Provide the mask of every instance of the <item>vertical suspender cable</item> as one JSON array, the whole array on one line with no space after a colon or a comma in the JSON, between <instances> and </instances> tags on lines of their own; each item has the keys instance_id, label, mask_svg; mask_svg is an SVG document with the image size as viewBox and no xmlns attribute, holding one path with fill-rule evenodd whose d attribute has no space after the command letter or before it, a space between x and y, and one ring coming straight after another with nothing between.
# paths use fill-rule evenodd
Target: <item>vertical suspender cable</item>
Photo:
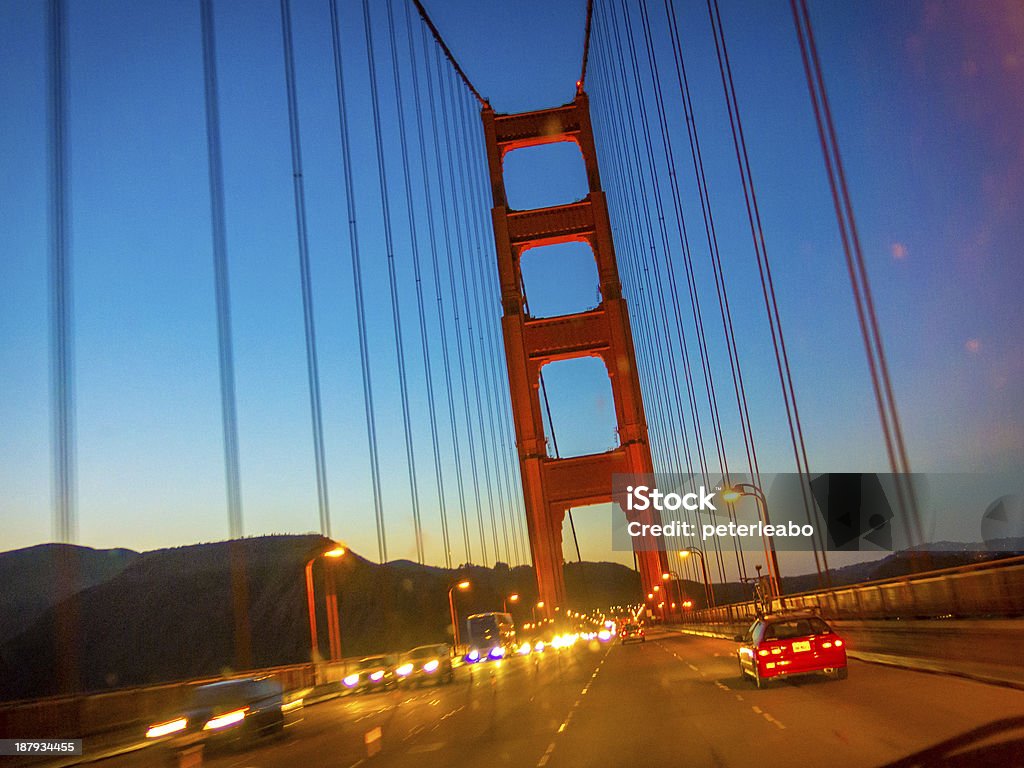
<instances>
[{"instance_id":1,"label":"vertical suspender cable","mask_svg":"<svg viewBox=\"0 0 1024 768\"><path fill-rule=\"evenodd\" d=\"M462 473L462 460L458 436L458 424L451 370L451 364L442 280L442 272L439 259L433 200L433 188L430 184L430 168L426 161L427 153L426 141L423 126L423 113L417 75L419 68L410 25L410 55L414 81L415 109L420 156L424 158L423 177L427 224L430 247L432 273L435 289L435 300L438 318L448 414L452 437L452 446L465 552L465 562L472 562L472 551ZM432 121L435 110L426 28L421 27L421 45L423 52L423 67L426 77L430 113ZM441 190L442 220L447 242L447 214L443 195L440 156L436 136L434 135L434 152L437 174L437 189Z\"/></svg>"},{"instance_id":2,"label":"vertical suspender cable","mask_svg":"<svg viewBox=\"0 0 1024 768\"><path fill-rule=\"evenodd\" d=\"M456 153L452 142L453 134L457 129L456 103L457 99L452 82L454 74L449 73L447 88L441 92L441 104L444 124L450 128L445 134L449 162L451 193L455 218L455 226L466 322L466 338L468 346L480 441L479 441L496 562L500 557L499 544L494 507L482 404L477 354L473 336L474 326L474 308L470 300L470 288L471 278L466 262L466 253L469 248L469 223L470 213L466 210L464 200L461 206L458 190L465 187L466 176L461 153ZM472 424L467 411L467 423ZM452 106L449 112L449 100ZM445 99L446 91L449 99Z\"/></svg>"},{"instance_id":3,"label":"vertical suspender cable","mask_svg":"<svg viewBox=\"0 0 1024 768\"><path fill-rule=\"evenodd\" d=\"M476 314L481 369L487 418L487 431L490 437L491 455L494 461L494 479L501 522L502 536L508 561L512 563L514 538L510 542L504 494L500 482L500 458L497 446L494 394L492 390L492 365L495 352L488 342L486 312L483 305L486 282L481 273L483 268L482 235L479 216L480 199L472 193L479 186L473 183L477 173L472 166L472 148L470 123L474 119L468 111L464 92L462 99L456 98L459 113L458 130L464 164L460 164L465 182L463 191L467 221L467 231L472 224L472 240L475 247L476 259L470 258L470 269ZM481 420L481 433L485 426ZM518 545L514 545L517 553ZM518 553L514 560L518 561Z\"/></svg>"},{"instance_id":4,"label":"vertical suspender cable","mask_svg":"<svg viewBox=\"0 0 1024 768\"><path fill-rule=\"evenodd\" d=\"M368 0L363 1L363 15L370 80L370 91L380 192L380 203L384 229L394 337L407 462L411 504L418 562L424 563L423 539L408 391L408 386L396 269L387 171L384 156L383 135L371 13ZM394 24L391 0L386 0L393 58L395 54L393 42ZM408 159L403 134L403 167L408 169ZM403 119L399 111L399 123ZM397 66L394 74L397 79Z\"/></svg>"},{"instance_id":5,"label":"vertical suspender cable","mask_svg":"<svg viewBox=\"0 0 1024 768\"><path fill-rule=\"evenodd\" d=\"M231 315L229 269L227 259L225 213L215 37L212 0L201 0L201 11L209 185L218 341L222 428L230 538L235 539L244 535L241 502L238 433ZM329 518L325 514L325 507L323 498L320 508L321 533L329 537ZM321 476L318 465L317 480Z\"/></svg>"},{"instance_id":6,"label":"vertical suspender cable","mask_svg":"<svg viewBox=\"0 0 1024 768\"><path fill-rule=\"evenodd\" d=\"M790 0L806 78L814 112L848 272L856 307L890 466L893 473L900 507L904 514L904 525L911 545L923 542L921 526L915 490L910 479L910 467L868 276L842 160L806 0Z\"/></svg>"},{"instance_id":7,"label":"vertical suspender cable","mask_svg":"<svg viewBox=\"0 0 1024 768\"><path fill-rule=\"evenodd\" d=\"M53 516L53 536L58 541L69 545L77 539L74 420L73 329L72 283L70 257L70 207L68 191L69 157L67 79L68 54L65 3L61 0L50 0L47 17L49 165L49 201L50 377ZM69 547L60 547L56 560L57 587L72 596L58 604L55 612L54 656L58 660L56 675L60 693L75 693L80 687L78 655L79 615L75 592L79 589L76 552Z\"/></svg>"},{"instance_id":8,"label":"vertical suspender cable","mask_svg":"<svg viewBox=\"0 0 1024 768\"><path fill-rule=\"evenodd\" d=\"M518 475L518 458L511 435L511 398L507 396L507 378L501 379L498 368L503 368L504 358L502 354L504 347L499 326L501 315L499 311L486 314L490 353L489 358L491 377L495 395L495 406L498 411L499 442L501 450L495 449L497 456L507 456L498 462L502 469L502 477L509 502L514 541L518 542L518 548L523 554L523 563L529 556L529 548L525 531L525 513L522 507L522 493L515 488ZM482 133L478 132L477 151L471 153L475 167L474 175L477 182L475 186L480 232L487 232L492 225L489 214L491 208L486 204L489 180L483 162L486 153ZM492 295L500 295L500 289L496 270L486 268L481 260L480 266L482 283L486 288L486 277L490 275ZM484 247L484 252L490 252L490 248ZM468 102L472 95L466 97Z\"/></svg>"},{"instance_id":9,"label":"vertical suspender cable","mask_svg":"<svg viewBox=\"0 0 1024 768\"><path fill-rule=\"evenodd\" d=\"M738 100L733 81L728 51L718 5L716 0L713 9L712 23L716 34L716 51L726 99L733 141L755 253L776 363L796 465L800 480L804 510L809 523L813 523L814 513L808 483L809 471L797 404L789 364L786 346L772 278L770 262L765 244L755 189L746 146ZM816 540L812 540L816 567L820 580L828 571L827 556ZM701 177L702 184L706 186L706 180Z\"/></svg>"},{"instance_id":10,"label":"vertical suspender cable","mask_svg":"<svg viewBox=\"0 0 1024 768\"><path fill-rule=\"evenodd\" d=\"M49 130L50 258L49 262L50 304L51 402L54 503L53 530L56 541L70 543L77 539L75 499L74 373L72 287L70 256L70 207L68 191L69 166L67 100L67 50L66 7L63 0L50 0L48 11L49 98Z\"/></svg>"},{"instance_id":11,"label":"vertical suspender cable","mask_svg":"<svg viewBox=\"0 0 1024 768\"><path fill-rule=\"evenodd\" d=\"M293 42L291 26L290 0L281 0L282 27L290 134L294 192L306 350L307 372L312 419L319 511L322 530L329 529L329 507L327 487L320 387L307 227L295 71Z\"/></svg>"},{"instance_id":12,"label":"vertical suspender cable","mask_svg":"<svg viewBox=\"0 0 1024 768\"><path fill-rule=\"evenodd\" d=\"M434 140L434 153L437 163L437 176L441 202L446 257L455 332L458 368L461 373L463 408L466 423L470 466L472 475L482 559L484 565L488 560L486 534L480 497L475 446L466 377L465 355L461 333L458 296L452 252L453 246L450 226L454 226L459 249L461 250L461 230L459 226L457 205L454 196L451 201L453 221L449 220L448 200L440 144L438 136L443 133L445 142L448 176L453 178L451 139L446 120L436 108L428 64L428 90ZM438 96L443 109L445 104L445 91L440 56L435 52L434 70L437 78ZM452 179L452 191L455 184Z\"/></svg>"},{"instance_id":13,"label":"vertical suspender cable","mask_svg":"<svg viewBox=\"0 0 1024 768\"><path fill-rule=\"evenodd\" d=\"M450 532L448 527L443 468L440 453L439 433L425 305L424 301L418 230L416 222L412 186L412 175L409 157L404 108L404 95L398 57L398 49L395 34L392 0L388 0L389 27L390 33L389 38L394 80L402 161L405 198L408 217L411 251L415 282L420 337L427 397L427 404L440 520L446 567L452 568ZM418 119L421 106L417 71L414 52L410 6L405 2L405 21L412 78L413 107ZM427 170L420 123L420 152L424 182L427 183ZM432 239L433 221L429 221Z\"/></svg>"},{"instance_id":14,"label":"vertical suspender cable","mask_svg":"<svg viewBox=\"0 0 1024 768\"><path fill-rule=\"evenodd\" d=\"M372 383L365 313L365 299L362 281L362 271L357 229L354 187L343 68L339 16L336 0L331 0L330 6L336 89L339 113L340 131L349 231L352 271L355 296L365 414L368 440L368 448L379 557L382 563L387 560L387 546L384 513L382 501L379 462Z\"/></svg>"}]
</instances>

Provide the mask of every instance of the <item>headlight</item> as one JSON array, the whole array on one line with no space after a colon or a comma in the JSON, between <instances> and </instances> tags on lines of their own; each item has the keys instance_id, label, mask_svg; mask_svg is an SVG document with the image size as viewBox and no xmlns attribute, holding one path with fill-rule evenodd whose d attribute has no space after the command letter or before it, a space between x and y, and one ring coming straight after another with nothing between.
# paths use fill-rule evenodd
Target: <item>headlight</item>
<instances>
[{"instance_id":1,"label":"headlight","mask_svg":"<svg viewBox=\"0 0 1024 768\"><path fill-rule=\"evenodd\" d=\"M245 718L247 709L242 708L210 719L204 726L204 730L214 730L226 727L239 723Z\"/></svg>"},{"instance_id":2,"label":"headlight","mask_svg":"<svg viewBox=\"0 0 1024 768\"><path fill-rule=\"evenodd\" d=\"M359 673L354 673L347 676L343 679L344 684L349 687L352 687L358 684L359 680Z\"/></svg>"},{"instance_id":3,"label":"headlight","mask_svg":"<svg viewBox=\"0 0 1024 768\"><path fill-rule=\"evenodd\" d=\"M167 722L151 726L146 733L146 738L157 738L183 730L187 727L187 721L184 717Z\"/></svg>"},{"instance_id":4,"label":"headlight","mask_svg":"<svg viewBox=\"0 0 1024 768\"><path fill-rule=\"evenodd\" d=\"M412 673L414 667L412 663L407 663L400 666L396 669L396 674L400 676L406 676Z\"/></svg>"},{"instance_id":5,"label":"headlight","mask_svg":"<svg viewBox=\"0 0 1024 768\"><path fill-rule=\"evenodd\" d=\"M370 679L375 682L379 681L383 678L385 674L383 670L376 670L369 675Z\"/></svg>"},{"instance_id":6,"label":"headlight","mask_svg":"<svg viewBox=\"0 0 1024 768\"><path fill-rule=\"evenodd\" d=\"M505 649L499 646L491 649L489 656L496 659L503 658L505 655Z\"/></svg>"},{"instance_id":7,"label":"headlight","mask_svg":"<svg viewBox=\"0 0 1024 768\"><path fill-rule=\"evenodd\" d=\"M423 668L425 672L431 673L437 670L439 666L439 660L435 659L429 661L424 664Z\"/></svg>"},{"instance_id":8,"label":"headlight","mask_svg":"<svg viewBox=\"0 0 1024 768\"><path fill-rule=\"evenodd\" d=\"M466 655L466 660L471 663L478 661L480 657L479 650L473 649Z\"/></svg>"}]
</instances>

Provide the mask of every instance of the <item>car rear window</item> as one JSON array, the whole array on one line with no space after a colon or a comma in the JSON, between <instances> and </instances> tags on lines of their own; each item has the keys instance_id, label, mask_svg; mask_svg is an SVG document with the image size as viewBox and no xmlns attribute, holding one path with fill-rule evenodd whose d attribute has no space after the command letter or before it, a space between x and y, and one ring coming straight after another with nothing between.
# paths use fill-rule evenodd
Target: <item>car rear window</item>
<instances>
[{"instance_id":1,"label":"car rear window","mask_svg":"<svg viewBox=\"0 0 1024 768\"><path fill-rule=\"evenodd\" d=\"M818 617L809 617L773 622L766 627L764 639L769 640L781 640L820 634L825 634L831 631L828 625Z\"/></svg>"}]
</instances>

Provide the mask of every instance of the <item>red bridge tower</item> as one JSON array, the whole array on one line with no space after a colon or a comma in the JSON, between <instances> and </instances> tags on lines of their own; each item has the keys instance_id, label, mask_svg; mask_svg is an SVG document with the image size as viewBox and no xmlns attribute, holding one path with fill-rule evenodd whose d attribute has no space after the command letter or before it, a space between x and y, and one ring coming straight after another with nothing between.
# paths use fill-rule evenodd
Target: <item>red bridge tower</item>
<instances>
[{"instance_id":1,"label":"red bridge tower","mask_svg":"<svg viewBox=\"0 0 1024 768\"><path fill-rule=\"evenodd\" d=\"M567 508L612 501L612 474L654 472L627 308L622 293L605 197L601 187L587 96L581 90L572 103L552 109L498 116L488 105L482 112L493 199L492 215L503 309L502 325L529 534L539 593L547 614L565 603L561 527ZM539 392L541 368L549 362L588 356L601 357L609 373L621 445L605 453L558 459L548 456ZM519 259L529 248L572 241L589 243L598 268L601 302L595 309L575 314L541 319L526 315ZM590 190L585 200L564 205L521 211L509 210L503 176L504 154L519 148L569 140L580 146ZM650 592L667 568L664 551L637 551L643 591Z\"/></svg>"}]
</instances>

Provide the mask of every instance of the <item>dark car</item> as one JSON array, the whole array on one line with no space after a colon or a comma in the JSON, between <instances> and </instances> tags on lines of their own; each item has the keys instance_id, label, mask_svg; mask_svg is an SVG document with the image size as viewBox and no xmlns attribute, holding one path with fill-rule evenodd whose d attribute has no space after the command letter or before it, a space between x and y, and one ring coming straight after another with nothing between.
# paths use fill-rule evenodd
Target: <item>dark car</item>
<instances>
[{"instance_id":1,"label":"dark car","mask_svg":"<svg viewBox=\"0 0 1024 768\"><path fill-rule=\"evenodd\" d=\"M754 622L744 635L738 635L735 639L742 644L737 652L741 676L751 676L759 689L772 679L787 676L823 673L837 679L845 679L847 675L847 660L845 642L824 620L813 614L776 614L767 616Z\"/></svg>"},{"instance_id":2,"label":"dark car","mask_svg":"<svg viewBox=\"0 0 1024 768\"><path fill-rule=\"evenodd\" d=\"M635 623L627 623L622 625L618 632L621 645L633 641L646 642L646 637L644 628L640 625Z\"/></svg>"},{"instance_id":3,"label":"dark car","mask_svg":"<svg viewBox=\"0 0 1024 768\"><path fill-rule=\"evenodd\" d=\"M396 672L398 680L405 683L422 683L430 681L450 683L453 679L452 652L451 647L446 644L423 645L412 649L401 656Z\"/></svg>"},{"instance_id":4,"label":"dark car","mask_svg":"<svg viewBox=\"0 0 1024 768\"><path fill-rule=\"evenodd\" d=\"M396 683L395 669L398 665L397 658L393 655L378 655L363 658L356 662L349 672L343 679L343 683L346 688L354 692L362 692L392 688Z\"/></svg>"},{"instance_id":5,"label":"dark car","mask_svg":"<svg viewBox=\"0 0 1024 768\"><path fill-rule=\"evenodd\" d=\"M187 738L191 741L240 744L259 735L280 732L285 728L286 710L295 708L285 704L281 684L273 678L245 678L202 685L194 689L186 709L174 717L149 727L146 733L147 740L161 740L171 738Z\"/></svg>"}]
</instances>

